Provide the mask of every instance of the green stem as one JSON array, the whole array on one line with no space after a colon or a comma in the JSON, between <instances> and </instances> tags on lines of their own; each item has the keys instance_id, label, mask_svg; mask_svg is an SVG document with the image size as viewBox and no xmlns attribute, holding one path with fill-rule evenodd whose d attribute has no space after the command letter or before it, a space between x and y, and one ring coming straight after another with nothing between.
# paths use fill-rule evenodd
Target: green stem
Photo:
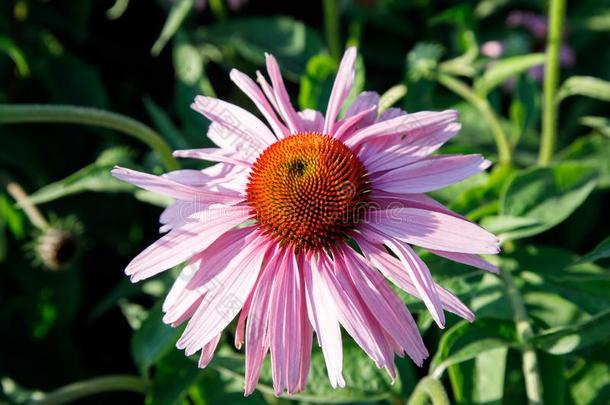
<instances>
[{"instance_id":1,"label":"green stem","mask_svg":"<svg viewBox=\"0 0 610 405\"><path fill-rule=\"evenodd\" d=\"M521 295L513 280L509 270L503 269L500 274L505 284L506 290L513 310L516 329L522 348L522 366L526 387L526 393L529 404L543 405L542 385L536 352L530 340L534 335L528 315Z\"/></svg>"},{"instance_id":2,"label":"green stem","mask_svg":"<svg viewBox=\"0 0 610 405\"><path fill-rule=\"evenodd\" d=\"M407 405L425 405L429 397L434 405L449 405L449 400L445 390L441 382L438 380L428 376L423 378L416 386L411 396L407 401Z\"/></svg>"},{"instance_id":3,"label":"green stem","mask_svg":"<svg viewBox=\"0 0 610 405\"><path fill-rule=\"evenodd\" d=\"M90 379L70 384L56 390L46 395L43 399L33 402L37 405L55 405L66 404L88 396L111 391L130 391L140 393L146 393L147 384L144 380L136 376L124 375L115 375Z\"/></svg>"},{"instance_id":4,"label":"green stem","mask_svg":"<svg viewBox=\"0 0 610 405\"><path fill-rule=\"evenodd\" d=\"M488 122L491 128L499 155L499 162L502 164L510 165L512 159L511 152L511 148L508 139L487 99L478 95L467 85L461 81L447 74L439 73L437 77L438 82L460 96L475 107Z\"/></svg>"},{"instance_id":5,"label":"green stem","mask_svg":"<svg viewBox=\"0 0 610 405\"><path fill-rule=\"evenodd\" d=\"M545 166L549 164L553 156L557 135L557 120L558 104L556 101L560 62L560 54L562 30L565 13L566 0L550 0L549 17L549 28L547 40L546 55L543 89L543 110L542 135L539 156L539 164Z\"/></svg>"},{"instance_id":6,"label":"green stem","mask_svg":"<svg viewBox=\"0 0 610 405\"><path fill-rule=\"evenodd\" d=\"M323 3L324 10L325 30L326 40L331 56L338 62L341 57L341 44L339 26L339 12L340 0L324 0Z\"/></svg>"},{"instance_id":7,"label":"green stem","mask_svg":"<svg viewBox=\"0 0 610 405\"><path fill-rule=\"evenodd\" d=\"M143 142L159 154L160 158L169 171L178 169L179 165L172 155L172 150L164 140L151 128L131 118L115 113L94 108L64 105L47 105L25 104L18 105L0 104L0 124L31 123L66 123L91 125L115 130L131 136Z\"/></svg>"}]
</instances>

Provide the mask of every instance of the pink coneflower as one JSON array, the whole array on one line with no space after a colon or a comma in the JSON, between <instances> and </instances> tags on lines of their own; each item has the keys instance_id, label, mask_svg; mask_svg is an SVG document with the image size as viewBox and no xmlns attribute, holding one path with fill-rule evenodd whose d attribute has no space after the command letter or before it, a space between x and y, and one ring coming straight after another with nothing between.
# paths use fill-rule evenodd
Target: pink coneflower
<instances>
[{"instance_id":1,"label":"pink coneflower","mask_svg":"<svg viewBox=\"0 0 610 405\"><path fill-rule=\"evenodd\" d=\"M197 97L192 107L212 121L207 134L219 147L178 151L174 155L220 162L205 170L178 170L159 177L118 167L112 171L115 176L143 188L178 200L161 214L162 231L170 231L135 258L125 270L135 283L187 261L164 303L164 321L175 326L189 321L176 346L190 355L200 352L199 367L205 367L211 360L224 328L239 314L235 335L236 348L245 343L245 393L255 390L264 357L270 351L275 393L302 391L306 387L314 331L322 349L332 387L346 385L342 373L342 327L375 362L395 378L394 356L407 354L420 366L428 354L411 314L383 277L424 302L438 325L444 327L444 309L471 321L475 315L453 295L432 280L429 270L410 245L416 245L449 259L491 271L497 270L477 255L498 253L498 239L424 194L452 184L488 168L489 162L479 155L430 155L460 130L456 111L411 113L392 108L378 116L379 95L365 91L353 102L342 119L338 117L353 84L356 49L349 48L342 59L325 114L312 110L296 111L290 101L275 57L265 56L271 84L258 72L259 87L250 77L234 69L230 78L255 104L268 124L238 106L210 97Z\"/></svg>"}]
</instances>

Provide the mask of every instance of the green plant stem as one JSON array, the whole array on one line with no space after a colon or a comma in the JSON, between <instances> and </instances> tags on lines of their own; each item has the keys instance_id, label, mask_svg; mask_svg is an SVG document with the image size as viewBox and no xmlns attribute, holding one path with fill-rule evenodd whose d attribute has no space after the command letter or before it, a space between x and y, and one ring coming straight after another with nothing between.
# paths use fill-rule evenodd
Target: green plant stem
<instances>
[{"instance_id":1,"label":"green plant stem","mask_svg":"<svg viewBox=\"0 0 610 405\"><path fill-rule=\"evenodd\" d=\"M549 29L547 38L546 57L543 87L543 110L542 135L539 156L539 164L545 166L549 164L554 154L557 135L557 114L558 110L557 95L557 91L560 63L560 51L562 38L563 19L564 21L566 0L550 0L549 15Z\"/></svg>"},{"instance_id":2,"label":"green plant stem","mask_svg":"<svg viewBox=\"0 0 610 405\"><path fill-rule=\"evenodd\" d=\"M500 274L504 282L509 299L513 310L516 329L522 348L522 367L525 381L527 398L529 404L543 405L542 386L537 357L534 347L529 341L534 335L528 315L521 295L513 280L511 275L508 270L503 269Z\"/></svg>"},{"instance_id":3,"label":"green plant stem","mask_svg":"<svg viewBox=\"0 0 610 405\"><path fill-rule=\"evenodd\" d=\"M441 382L438 380L428 376L423 378L417 385L407 403L407 405L425 405L429 397L434 405L449 405L449 400L445 390Z\"/></svg>"},{"instance_id":4,"label":"green plant stem","mask_svg":"<svg viewBox=\"0 0 610 405\"><path fill-rule=\"evenodd\" d=\"M510 144L506 135L495 113L486 99L478 95L467 85L461 81L447 74L439 73L437 77L438 82L464 99L476 108L488 122L491 127L498 152L500 164L510 165L512 158Z\"/></svg>"},{"instance_id":5,"label":"green plant stem","mask_svg":"<svg viewBox=\"0 0 610 405\"><path fill-rule=\"evenodd\" d=\"M90 379L70 384L51 392L42 399L32 403L38 405L55 405L66 404L91 395L112 391L130 391L140 393L145 393L148 385L146 381L137 376L123 375L115 375Z\"/></svg>"},{"instance_id":6,"label":"green plant stem","mask_svg":"<svg viewBox=\"0 0 610 405\"><path fill-rule=\"evenodd\" d=\"M331 56L338 62L341 57L341 44L339 26L339 12L340 0L324 0L323 3L324 10L325 32L327 43Z\"/></svg>"},{"instance_id":7,"label":"green plant stem","mask_svg":"<svg viewBox=\"0 0 610 405\"><path fill-rule=\"evenodd\" d=\"M33 123L67 123L89 125L112 129L133 137L145 143L153 150L159 154L161 160L168 170L178 170L179 165L172 155L172 150L159 134L149 127L133 119L123 115L94 108L65 105L47 105L25 104L18 105L0 104L0 124Z\"/></svg>"}]
</instances>

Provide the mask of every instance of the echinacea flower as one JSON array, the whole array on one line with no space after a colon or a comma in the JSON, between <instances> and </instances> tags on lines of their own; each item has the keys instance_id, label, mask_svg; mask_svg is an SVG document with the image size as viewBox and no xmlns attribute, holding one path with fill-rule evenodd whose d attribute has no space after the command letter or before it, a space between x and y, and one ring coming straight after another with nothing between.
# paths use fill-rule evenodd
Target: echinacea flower
<instances>
[{"instance_id":1,"label":"echinacea flower","mask_svg":"<svg viewBox=\"0 0 610 405\"><path fill-rule=\"evenodd\" d=\"M175 156L219 162L205 170L180 170L157 176L116 167L113 176L177 200L161 214L162 231L167 233L136 257L125 269L135 283L187 261L163 304L164 321L175 326L189 321L176 346L190 355L200 352L199 367L205 367L211 360L224 328L239 314L234 337L237 349L245 343L245 393L254 391L264 358L269 351L275 394L299 392L306 387L314 332L323 353L332 387L346 385L342 373L342 327L377 364L395 378L394 356L406 354L420 366L428 354L412 316L384 278L413 296L421 298L439 327L444 327L444 309L471 321L475 316L457 297L433 281L429 270L410 245L419 246L445 258L493 272L497 269L477 255L498 253L498 239L424 194L458 182L485 169L491 164L480 155L430 155L461 130L456 111L407 113L394 107L378 115L379 96L372 92L361 93L340 119L339 114L352 88L356 50L350 47L341 61L325 115L315 110L296 111L290 101L277 62L271 54L265 57L271 84L258 72L258 85L248 76L234 69L229 77L252 100L267 123L234 104L199 95L191 107L212 121L207 135L219 148L175 151Z\"/></svg>"}]
</instances>

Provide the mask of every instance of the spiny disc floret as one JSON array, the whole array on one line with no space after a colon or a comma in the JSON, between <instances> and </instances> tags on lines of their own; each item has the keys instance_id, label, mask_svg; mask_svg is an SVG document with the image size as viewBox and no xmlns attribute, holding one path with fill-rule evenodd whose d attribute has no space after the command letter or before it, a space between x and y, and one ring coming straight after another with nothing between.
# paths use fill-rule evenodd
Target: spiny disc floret
<instances>
[{"instance_id":1,"label":"spiny disc floret","mask_svg":"<svg viewBox=\"0 0 610 405\"><path fill-rule=\"evenodd\" d=\"M298 249L312 249L328 247L355 227L365 210L369 188L365 168L354 153L341 142L328 136L317 133L300 133L280 140L270 146L261 154L253 165L247 188L247 200L253 210L253 215L262 230L286 245L291 245Z\"/></svg>"}]
</instances>

